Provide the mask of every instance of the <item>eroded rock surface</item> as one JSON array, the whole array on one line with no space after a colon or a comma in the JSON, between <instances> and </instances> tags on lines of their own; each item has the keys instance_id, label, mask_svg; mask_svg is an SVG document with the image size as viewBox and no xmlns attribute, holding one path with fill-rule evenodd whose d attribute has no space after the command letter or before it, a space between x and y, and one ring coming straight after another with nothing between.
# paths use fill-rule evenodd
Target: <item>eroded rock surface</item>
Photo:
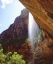
<instances>
[{"instance_id":1,"label":"eroded rock surface","mask_svg":"<svg viewBox=\"0 0 53 64\"><path fill-rule=\"evenodd\" d=\"M53 37L53 1L51 0L20 0L25 7L30 11L28 12L31 12L34 17L36 21L39 25L40 26L46 31Z\"/></svg>"},{"instance_id":2,"label":"eroded rock surface","mask_svg":"<svg viewBox=\"0 0 53 64\"><path fill-rule=\"evenodd\" d=\"M29 12L31 12L39 26L44 30L42 34L44 34L44 36L45 38L43 39L43 41L38 45L38 47L37 47L37 51L36 51L36 49L35 49L35 53L37 52L38 53L38 49L41 54L40 54L41 58L45 58L43 60L40 60L39 56L37 56L39 58L35 60L35 64L52 64L52 60L53 60L53 0L20 0L20 1L29 10ZM39 55L39 54L36 54ZM36 55L35 55L36 58ZM38 60L39 59L39 60ZM37 62L36 61L37 61ZM38 63L39 62L39 63Z\"/></svg>"}]
</instances>

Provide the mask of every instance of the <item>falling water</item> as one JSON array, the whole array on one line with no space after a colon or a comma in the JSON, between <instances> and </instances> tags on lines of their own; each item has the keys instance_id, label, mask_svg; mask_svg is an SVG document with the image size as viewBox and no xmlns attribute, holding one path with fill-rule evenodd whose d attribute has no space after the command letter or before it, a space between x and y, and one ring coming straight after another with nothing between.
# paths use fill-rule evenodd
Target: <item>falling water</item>
<instances>
[{"instance_id":1,"label":"falling water","mask_svg":"<svg viewBox=\"0 0 53 64\"><path fill-rule=\"evenodd\" d=\"M29 18L28 31L29 38L31 42L32 47L31 45L31 52L33 52L34 52L34 47L34 43L35 43L37 47L38 43L37 45L38 41L38 37L40 37L39 35L40 33L40 29L34 18L30 12L29 14ZM32 58L32 61L29 61L33 63L31 64L36 64L34 62L34 58ZM34 53L33 53L33 55L34 57ZM40 39L41 38L39 38L39 39Z\"/></svg>"},{"instance_id":2,"label":"falling water","mask_svg":"<svg viewBox=\"0 0 53 64\"><path fill-rule=\"evenodd\" d=\"M33 43L36 41L34 40L38 40L35 38L37 38L40 32L39 26L38 25L35 21L31 13L29 13L29 19L28 32L30 41Z\"/></svg>"}]
</instances>

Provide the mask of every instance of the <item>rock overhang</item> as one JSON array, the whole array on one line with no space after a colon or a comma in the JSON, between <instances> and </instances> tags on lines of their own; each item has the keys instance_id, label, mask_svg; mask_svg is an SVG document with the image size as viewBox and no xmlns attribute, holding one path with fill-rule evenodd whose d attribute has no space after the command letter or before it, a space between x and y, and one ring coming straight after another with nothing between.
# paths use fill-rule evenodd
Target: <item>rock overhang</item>
<instances>
[{"instance_id":1,"label":"rock overhang","mask_svg":"<svg viewBox=\"0 0 53 64\"><path fill-rule=\"evenodd\" d=\"M34 17L39 26L48 33L50 34L48 35L51 35L53 39L53 8L52 4L53 6L53 1L51 0L32 0L34 1L30 0L18 0L30 11L28 12L32 12L31 13Z\"/></svg>"}]
</instances>

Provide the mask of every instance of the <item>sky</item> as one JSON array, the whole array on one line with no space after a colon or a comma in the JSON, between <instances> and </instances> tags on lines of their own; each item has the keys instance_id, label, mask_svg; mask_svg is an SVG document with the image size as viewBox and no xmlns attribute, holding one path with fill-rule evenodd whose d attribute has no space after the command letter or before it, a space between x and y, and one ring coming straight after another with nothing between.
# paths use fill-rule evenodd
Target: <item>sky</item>
<instances>
[{"instance_id":1,"label":"sky","mask_svg":"<svg viewBox=\"0 0 53 64\"><path fill-rule=\"evenodd\" d=\"M23 10L25 7L18 1L20 0L0 0L0 35L4 30L9 29L7 28L11 25L10 24L14 23L15 18L20 15L22 9Z\"/></svg>"}]
</instances>

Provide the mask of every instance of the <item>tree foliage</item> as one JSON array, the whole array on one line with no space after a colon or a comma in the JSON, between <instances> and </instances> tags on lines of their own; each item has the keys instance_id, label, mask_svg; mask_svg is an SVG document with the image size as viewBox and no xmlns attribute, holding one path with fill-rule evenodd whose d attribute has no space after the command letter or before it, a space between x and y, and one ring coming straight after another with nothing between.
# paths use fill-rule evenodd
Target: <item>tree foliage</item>
<instances>
[{"instance_id":1,"label":"tree foliage","mask_svg":"<svg viewBox=\"0 0 53 64\"><path fill-rule=\"evenodd\" d=\"M6 54L4 54L3 51L1 44L0 45L0 64L25 64L25 60L24 62L23 57L23 56L16 53L18 52L14 52L14 54L11 53L13 52L9 52Z\"/></svg>"}]
</instances>

